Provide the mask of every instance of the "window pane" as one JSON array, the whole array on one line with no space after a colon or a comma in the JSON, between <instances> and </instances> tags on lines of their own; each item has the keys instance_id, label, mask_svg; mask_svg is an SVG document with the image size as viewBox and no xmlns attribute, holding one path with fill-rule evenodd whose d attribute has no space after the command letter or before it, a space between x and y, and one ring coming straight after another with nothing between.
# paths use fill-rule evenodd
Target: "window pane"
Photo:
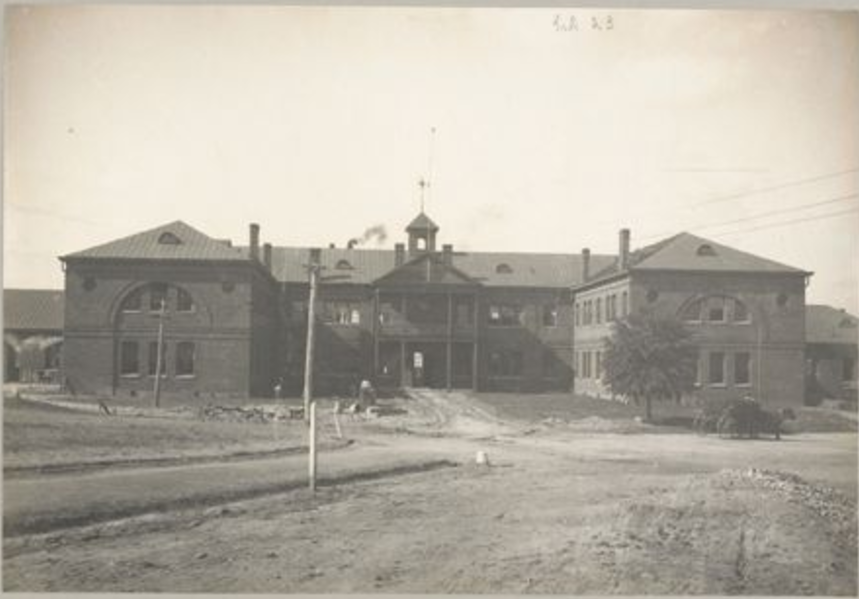
<instances>
[{"instance_id":1,"label":"window pane","mask_svg":"<svg viewBox=\"0 0 859 599\"><path fill-rule=\"evenodd\" d=\"M747 322L749 319L749 314L745 304L737 300L734 300L733 305L733 320L737 322Z\"/></svg>"},{"instance_id":2,"label":"window pane","mask_svg":"<svg viewBox=\"0 0 859 599\"><path fill-rule=\"evenodd\" d=\"M157 311L161 310L162 302L164 302L166 310L167 290L167 284L154 284L150 286L150 311Z\"/></svg>"},{"instance_id":3,"label":"window pane","mask_svg":"<svg viewBox=\"0 0 859 599\"><path fill-rule=\"evenodd\" d=\"M708 305L707 320L711 322L723 322L726 320L725 315L725 305L724 298L709 298Z\"/></svg>"},{"instance_id":4,"label":"window pane","mask_svg":"<svg viewBox=\"0 0 859 599\"><path fill-rule=\"evenodd\" d=\"M842 377L843 382L853 382L855 378L855 372L856 360L853 358L844 358L843 364Z\"/></svg>"},{"instance_id":5,"label":"window pane","mask_svg":"<svg viewBox=\"0 0 859 599\"><path fill-rule=\"evenodd\" d=\"M121 345L120 368L120 374L124 375L139 374L139 366L138 343L133 341L123 341Z\"/></svg>"},{"instance_id":6,"label":"window pane","mask_svg":"<svg viewBox=\"0 0 859 599\"><path fill-rule=\"evenodd\" d=\"M138 289L129 294L123 301L122 306L122 311L127 312L136 312L141 310L142 306L142 291Z\"/></svg>"},{"instance_id":7,"label":"window pane","mask_svg":"<svg viewBox=\"0 0 859 599\"><path fill-rule=\"evenodd\" d=\"M596 301L596 322L597 324L601 323L602 319L602 300L603 299L599 298Z\"/></svg>"},{"instance_id":8,"label":"window pane","mask_svg":"<svg viewBox=\"0 0 859 599\"><path fill-rule=\"evenodd\" d=\"M745 352L735 354L734 359L734 382L738 385L745 385L750 384L751 380L750 373L750 354Z\"/></svg>"},{"instance_id":9,"label":"window pane","mask_svg":"<svg viewBox=\"0 0 859 599\"><path fill-rule=\"evenodd\" d=\"M177 311L184 312L190 312L194 310L194 304L191 296L188 292L183 289L177 289Z\"/></svg>"},{"instance_id":10,"label":"window pane","mask_svg":"<svg viewBox=\"0 0 859 599\"><path fill-rule=\"evenodd\" d=\"M176 348L176 376L186 376L194 374L194 363L195 345L191 342L180 342Z\"/></svg>"},{"instance_id":11,"label":"window pane","mask_svg":"<svg viewBox=\"0 0 859 599\"><path fill-rule=\"evenodd\" d=\"M724 377L724 361L725 355L721 352L714 352L709 354L709 384L723 384L725 380Z\"/></svg>"}]
</instances>

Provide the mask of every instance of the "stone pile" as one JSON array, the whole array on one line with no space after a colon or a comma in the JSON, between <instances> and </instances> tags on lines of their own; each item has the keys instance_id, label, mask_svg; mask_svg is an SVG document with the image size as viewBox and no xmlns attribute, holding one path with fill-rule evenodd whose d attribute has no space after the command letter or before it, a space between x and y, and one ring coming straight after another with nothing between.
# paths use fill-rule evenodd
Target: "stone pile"
<instances>
[{"instance_id":1,"label":"stone pile","mask_svg":"<svg viewBox=\"0 0 859 599\"><path fill-rule=\"evenodd\" d=\"M274 408L267 408L258 406L236 407L227 406L207 405L200 408L198 412L198 418L205 420L219 420L237 422L268 423L277 420L284 420L288 417L280 411Z\"/></svg>"},{"instance_id":2,"label":"stone pile","mask_svg":"<svg viewBox=\"0 0 859 599\"><path fill-rule=\"evenodd\" d=\"M801 504L828 522L836 533L845 541L848 547L857 547L857 503L837 490L821 485L811 484L795 474L754 468L739 470L724 470L719 474L728 482L750 481L754 484L776 493L788 502Z\"/></svg>"}]
</instances>

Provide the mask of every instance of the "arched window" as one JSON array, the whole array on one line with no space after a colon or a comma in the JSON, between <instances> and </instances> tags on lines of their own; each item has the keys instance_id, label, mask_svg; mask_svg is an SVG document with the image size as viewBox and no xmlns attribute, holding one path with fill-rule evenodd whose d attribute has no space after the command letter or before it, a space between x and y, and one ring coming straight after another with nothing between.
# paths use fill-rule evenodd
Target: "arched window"
<instances>
[{"instance_id":1,"label":"arched window","mask_svg":"<svg viewBox=\"0 0 859 599\"><path fill-rule=\"evenodd\" d=\"M121 305L121 312L140 312L142 308L142 300L143 290L139 288L133 291L125 297Z\"/></svg>"},{"instance_id":2,"label":"arched window","mask_svg":"<svg viewBox=\"0 0 859 599\"><path fill-rule=\"evenodd\" d=\"M699 322L718 323L748 323L752 320L747 305L736 298L717 295L701 298L687 304L681 309L680 316L683 321L693 323Z\"/></svg>"},{"instance_id":3,"label":"arched window","mask_svg":"<svg viewBox=\"0 0 859 599\"><path fill-rule=\"evenodd\" d=\"M353 267L349 261L345 259L341 259L337 263L336 262L335 269L340 270L349 270L353 269Z\"/></svg>"},{"instance_id":4,"label":"arched window","mask_svg":"<svg viewBox=\"0 0 859 599\"><path fill-rule=\"evenodd\" d=\"M505 263L501 263L496 266L496 274L512 274L513 270L509 264Z\"/></svg>"}]
</instances>

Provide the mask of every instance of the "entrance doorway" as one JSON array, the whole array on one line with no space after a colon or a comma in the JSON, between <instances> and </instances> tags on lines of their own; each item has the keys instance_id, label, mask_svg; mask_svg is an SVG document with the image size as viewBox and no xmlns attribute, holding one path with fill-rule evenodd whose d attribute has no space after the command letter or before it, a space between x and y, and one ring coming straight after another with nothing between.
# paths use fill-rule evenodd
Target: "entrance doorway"
<instances>
[{"instance_id":1,"label":"entrance doorway","mask_svg":"<svg viewBox=\"0 0 859 599\"><path fill-rule=\"evenodd\" d=\"M415 387L445 388L447 384L447 374L446 370L447 364L446 347L444 343L423 342L421 343L408 343L406 349L406 367L408 376L411 380L411 385Z\"/></svg>"}]
</instances>

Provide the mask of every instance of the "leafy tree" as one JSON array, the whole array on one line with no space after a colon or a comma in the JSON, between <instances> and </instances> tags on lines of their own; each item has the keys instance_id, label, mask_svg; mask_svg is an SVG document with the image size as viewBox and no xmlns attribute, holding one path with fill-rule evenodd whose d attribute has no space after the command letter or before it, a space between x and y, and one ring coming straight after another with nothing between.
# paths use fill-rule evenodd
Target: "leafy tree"
<instances>
[{"instance_id":1,"label":"leafy tree","mask_svg":"<svg viewBox=\"0 0 859 599\"><path fill-rule=\"evenodd\" d=\"M631 397L638 406L643 398L645 405L645 417L649 422L652 418L652 400L657 399L679 399L683 393L693 390L696 374L696 352L690 340L690 334L679 321L672 319L661 319L648 314L634 314L615 323L612 334L608 341L603 363L604 368L603 381L614 394Z\"/></svg>"}]
</instances>

